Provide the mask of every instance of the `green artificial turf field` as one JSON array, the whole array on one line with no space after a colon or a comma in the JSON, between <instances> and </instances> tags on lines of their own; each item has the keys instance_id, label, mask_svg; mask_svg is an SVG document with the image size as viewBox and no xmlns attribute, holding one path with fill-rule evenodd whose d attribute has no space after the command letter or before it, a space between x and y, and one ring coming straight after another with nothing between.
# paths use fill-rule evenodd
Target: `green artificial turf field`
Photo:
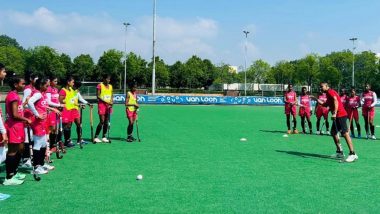
<instances>
[{"instance_id":1,"label":"green artificial turf field","mask_svg":"<svg viewBox=\"0 0 380 214\"><path fill-rule=\"evenodd\" d=\"M378 188L380 184L379 161L380 141L353 139L359 159L355 164L341 163L328 157L336 151L330 136L291 135L287 138L283 137L286 130L283 107L219 106L160 106L146 105L141 107L139 125L142 142L129 144L119 139L125 137L126 120L123 106L116 106L112 121L111 134L113 138L112 144L90 144L85 146L83 150L77 148L69 150L62 160L57 160L52 156L56 169L37 182L29 174L23 186L0 186L0 192L12 195L9 199L0 202L0 213L203 213L376 213L380 208L380 200ZM84 122L84 134L87 139L90 135L89 122ZM135 180L138 174L142 174L145 178L140 181ZM2 166L1 180L5 179L4 166ZM342 141L346 156L348 151L346 144ZM87 110L83 121L89 121ZM247 138L247 142L239 141L242 137ZM298 128L300 131L300 121L298 117ZM95 116L95 125L99 119ZM377 116L376 125L380 122ZM71 134L76 137L74 130Z\"/></svg>"}]
</instances>

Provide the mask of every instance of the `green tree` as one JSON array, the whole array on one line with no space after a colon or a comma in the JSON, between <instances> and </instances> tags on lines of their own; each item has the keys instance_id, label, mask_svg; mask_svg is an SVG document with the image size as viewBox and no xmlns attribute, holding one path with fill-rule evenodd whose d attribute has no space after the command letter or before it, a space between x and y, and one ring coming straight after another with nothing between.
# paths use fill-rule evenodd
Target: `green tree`
<instances>
[{"instance_id":1,"label":"green tree","mask_svg":"<svg viewBox=\"0 0 380 214\"><path fill-rule=\"evenodd\" d=\"M342 73L336 68L329 57L321 57L320 60L320 71L318 77L319 82L325 82L330 83L328 84L334 88L337 88L341 82L342 77Z\"/></svg>"},{"instance_id":2,"label":"green tree","mask_svg":"<svg viewBox=\"0 0 380 214\"><path fill-rule=\"evenodd\" d=\"M28 72L32 72L36 74L41 77L49 77L54 75L60 79L63 79L66 74L66 71L63 64L60 60L60 55L53 49L47 46L38 46L27 51L26 64L26 68Z\"/></svg>"},{"instance_id":3,"label":"green tree","mask_svg":"<svg viewBox=\"0 0 380 214\"><path fill-rule=\"evenodd\" d=\"M282 84L286 84L290 83L294 81L294 77L295 69L293 64L287 61L281 61L277 63L276 64L270 71L267 77L267 78L272 81L269 83Z\"/></svg>"},{"instance_id":4,"label":"green tree","mask_svg":"<svg viewBox=\"0 0 380 214\"><path fill-rule=\"evenodd\" d=\"M347 50L345 51L337 52L333 52L325 56L329 58L334 66L341 73L341 77L338 88L342 87L349 88L351 85L352 61L352 52L351 52Z\"/></svg>"},{"instance_id":5,"label":"green tree","mask_svg":"<svg viewBox=\"0 0 380 214\"><path fill-rule=\"evenodd\" d=\"M64 53L63 52L60 56L60 60L62 63L67 73L68 73L72 72L73 68L73 63L70 56Z\"/></svg>"},{"instance_id":6,"label":"green tree","mask_svg":"<svg viewBox=\"0 0 380 214\"><path fill-rule=\"evenodd\" d=\"M0 35L0 47L4 47L2 46L9 47L14 47L22 51L23 51L23 49L19 44L16 39L10 37L6 35Z\"/></svg>"},{"instance_id":7,"label":"green tree","mask_svg":"<svg viewBox=\"0 0 380 214\"><path fill-rule=\"evenodd\" d=\"M142 58L131 52L130 52L127 57L127 84L131 83L135 83L139 86L146 86L148 83L150 79L149 80L149 75L147 67L147 62Z\"/></svg>"},{"instance_id":8,"label":"green tree","mask_svg":"<svg viewBox=\"0 0 380 214\"><path fill-rule=\"evenodd\" d=\"M169 66L169 72L170 82L170 86L174 88L181 88L185 86L186 84L184 80L185 79L184 76L184 66L182 62L178 61L171 66Z\"/></svg>"},{"instance_id":9,"label":"green tree","mask_svg":"<svg viewBox=\"0 0 380 214\"><path fill-rule=\"evenodd\" d=\"M378 60L375 53L369 51L365 51L361 53L356 55L355 56L355 83L356 87L364 87L365 84L368 83L377 88L378 86L379 72L377 64Z\"/></svg>"},{"instance_id":10,"label":"green tree","mask_svg":"<svg viewBox=\"0 0 380 214\"><path fill-rule=\"evenodd\" d=\"M260 59L253 62L253 63L247 70L247 82L250 83L262 83L266 82L267 75L266 74L271 71L271 66L266 62Z\"/></svg>"},{"instance_id":11,"label":"green tree","mask_svg":"<svg viewBox=\"0 0 380 214\"><path fill-rule=\"evenodd\" d=\"M73 71L71 74L74 78L79 79L83 81L93 72L94 68L94 64L93 60L90 55L86 54L82 54L73 59Z\"/></svg>"},{"instance_id":12,"label":"green tree","mask_svg":"<svg viewBox=\"0 0 380 214\"><path fill-rule=\"evenodd\" d=\"M295 78L298 84L307 84L308 86L312 86L312 84L317 82L317 77L319 74L319 57L311 54L312 55L307 55L306 57L296 61L295 68Z\"/></svg>"},{"instance_id":13,"label":"green tree","mask_svg":"<svg viewBox=\"0 0 380 214\"><path fill-rule=\"evenodd\" d=\"M155 60L156 64L155 73L156 79L156 83L157 87L164 87L168 85L169 85L170 78L169 73L169 68L162 59L160 59L157 55ZM151 61L148 65L149 72L153 70L153 64ZM147 79L148 79L150 75L148 75ZM152 84L147 84L150 85Z\"/></svg>"},{"instance_id":14,"label":"green tree","mask_svg":"<svg viewBox=\"0 0 380 214\"><path fill-rule=\"evenodd\" d=\"M204 86L206 82L207 78L205 72L205 66L204 68L202 59L194 55L184 63L184 75L185 83L188 88L199 88Z\"/></svg>"},{"instance_id":15,"label":"green tree","mask_svg":"<svg viewBox=\"0 0 380 214\"><path fill-rule=\"evenodd\" d=\"M98 67L100 75L101 76L105 74L109 74L111 77L113 82L119 83L118 87L122 89L122 76L124 73L124 67L122 63L123 52L112 49L103 53L103 55L99 58L98 63Z\"/></svg>"},{"instance_id":16,"label":"green tree","mask_svg":"<svg viewBox=\"0 0 380 214\"><path fill-rule=\"evenodd\" d=\"M23 75L24 74L25 66L25 60L23 51L15 47L11 46L0 46L0 62L1 62L6 65L8 71L14 72L19 75Z\"/></svg>"}]
</instances>

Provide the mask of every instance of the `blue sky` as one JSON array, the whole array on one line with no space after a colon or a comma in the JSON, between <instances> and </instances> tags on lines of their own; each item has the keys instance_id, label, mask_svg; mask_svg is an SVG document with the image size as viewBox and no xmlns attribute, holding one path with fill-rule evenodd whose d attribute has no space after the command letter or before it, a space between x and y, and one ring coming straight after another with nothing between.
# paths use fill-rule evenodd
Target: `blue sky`
<instances>
[{"instance_id":1,"label":"blue sky","mask_svg":"<svg viewBox=\"0 0 380 214\"><path fill-rule=\"evenodd\" d=\"M302 57L309 53L317 53L321 55L353 47L348 39L353 36L358 37L358 51L369 50L380 53L380 21L378 13L380 1L370 0L361 1L357 0L306 0L302 1L290 0L263 1L229 0L157 0L157 52L169 65L177 60L184 61L193 54L210 59L216 64L223 63L239 66L244 64L244 35L242 31L247 29L251 32L248 38L248 62L261 59L273 64L280 60L290 60ZM127 39L127 49L136 53L147 59L151 58L152 20L152 0L102 0L35 0L31 1L19 0L8 1L0 0L3 15L0 21L0 33L16 38L23 47L32 47L38 45L48 45L55 48L58 52L64 52L74 57L82 53L89 54L96 60L106 50L112 48L124 50L124 40ZM122 24L125 20L131 23L126 36Z\"/></svg>"}]
</instances>

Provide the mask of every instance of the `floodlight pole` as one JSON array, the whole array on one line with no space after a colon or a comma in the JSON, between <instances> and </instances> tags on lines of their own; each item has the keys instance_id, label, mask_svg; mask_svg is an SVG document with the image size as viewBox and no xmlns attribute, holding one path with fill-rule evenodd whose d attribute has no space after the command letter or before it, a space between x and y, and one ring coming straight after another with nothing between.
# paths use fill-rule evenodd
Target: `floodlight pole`
<instances>
[{"instance_id":1,"label":"floodlight pole","mask_svg":"<svg viewBox=\"0 0 380 214\"><path fill-rule=\"evenodd\" d=\"M247 96L247 91L246 87L247 81L247 74L246 76L247 70L247 50L248 34L251 32L244 30L243 32L245 35L245 65L244 70L245 68L244 79L244 95Z\"/></svg>"},{"instance_id":2,"label":"floodlight pole","mask_svg":"<svg viewBox=\"0 0 380 214\"><path fill-rule=\"evenodd\" d=\"M126 94L126 78L127 74L126 76L127 70L127 29L130 24L131 23L125 22L123 24L125 27L125 43L124 54L125 56L124 61L125 59L124 64L124 89L123 91L125 96Z\"/></svg>"},{"instance_id":3,"label":"floodlight pole","mask_svg":"<svg viewBox=\"0 0 380 214\"><path fill-rule=\"evenodd\" d=\"M354 79L355 67L355 51L356 47L355 46L355 41L358 39L354 37L355 38L350 38L349 40L353 42L353 49L352 54L353 58L352 69L352 87L356 86L355 85Z\"/></svg>"},{"instance_id":4,"label":"floodlight pole","mask_svg":"<svg viewBox=\"0 0 380 214\"><path fill-rule=\"evenodd\" d=\"M153 0L153 52L153 63L152 68L153 66L152 75L152 92L153 96L155 93L155 89L156 85L155 80L156 64L155 59L155 51L156 35L156 31L155 33L156 27L156 0Z\"/></svg>"}]
</instances>

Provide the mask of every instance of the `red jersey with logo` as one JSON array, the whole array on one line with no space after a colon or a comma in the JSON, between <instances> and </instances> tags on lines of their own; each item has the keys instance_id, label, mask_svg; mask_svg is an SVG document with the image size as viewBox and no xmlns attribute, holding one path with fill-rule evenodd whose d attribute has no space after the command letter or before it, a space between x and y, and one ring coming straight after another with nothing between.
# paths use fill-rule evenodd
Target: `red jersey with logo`
<instances>
[{"instance_id":1,"label":"red jersey with logo","mask_svg":"<svg viewBox=\"0 0 380 214\"><path fill-rule=\"evenodd\" d=\"M335 112L334 100L334 96L337 99L338 103L337 117L343 117L347 116L347 113L341 100L339 95L335 90L331 89L329 89L326 93L327 98L326 105L329 106L331 112Z\"/></svg>"},{"instance_id":2,"label":"red jersey with logo","mask_svg":"<svg viewBox=\"0 0 380 214\"><path fill-rule=\"evenodd\" d=\"M310 110L310 105L311 107L310 103L311 105L311 100L309 95L304 95L300 97L300 105L305 108Z\"/></svg>"},{"instance_id":3,"label":"red jersey with logo","mask_svg":"<svg viewBox=\"0 0 380 214\"><path fill-rule=\"evenodd\" d=\"M373 91L369 91L367 92L363 92L362 96L363 100L364 104L363 102L363 107L366 108L370 107L373 103L373 102L377 102L373 100L374 91L373 93Z\"/></svg>"},{"instance_id":4,"label":"red jersey with logo","mask_svg":"<svg viewBox=\"0 0 380 214\"><path fill-rule=\"evenodd\" d=\"M359 107L360 103L360 97L358 96L351 97L351 96L347 98L347 106L350 108L355 108Z\"/></svg>"},{"instance_id":5,"label":"red jersey with logo","mask_svg":"<svg viewBox=\"0 0 380 214\"><path fill-rule=\"evenodd\" d=\"M292 103L296 101L296 92L292 91L289 91L285 93L285 97L287 102L289 102L286 104L291 103Z\"/></svg>"}]
</instances>

